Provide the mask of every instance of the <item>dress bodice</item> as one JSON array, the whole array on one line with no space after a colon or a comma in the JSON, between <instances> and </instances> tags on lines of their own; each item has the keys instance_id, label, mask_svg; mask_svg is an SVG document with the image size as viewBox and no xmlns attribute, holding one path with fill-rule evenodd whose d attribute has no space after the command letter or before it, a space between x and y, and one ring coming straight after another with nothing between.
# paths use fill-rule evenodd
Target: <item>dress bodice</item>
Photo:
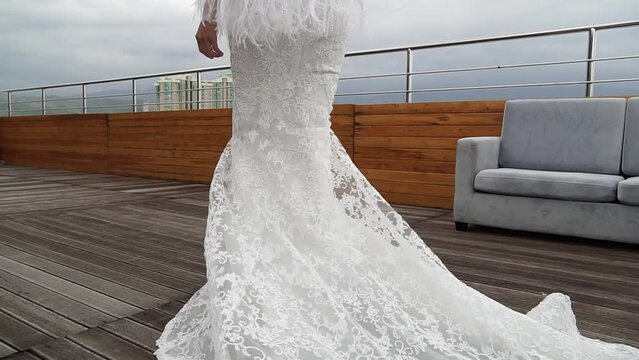
<instances>
[{"instance_id":1,"label":"dress bodice","mask_svg":"<svg viewBox=\"0 0 639 360\"><path fill-rule=\"evenodd\" d=\"M326 35L333 33L332 25L336 17L346 16L350 19L348 23L350 27L359 24L363 24L365 20L365 0L195 0L195 6L196 16L209 21L217 21L219 33L233 38L235 43L244 44L251 41L254 45L275 48L274 43L283 37L296 38L304 32L322 33Z\"/></svg>"},{"instance_id":2,"label":"dress bodice","mask_svg":"<svg viewBox=\"0 0 639 360\"><path fill-rule=\"evenodd\" d=\"M276 51L260 48L252 44L241 46L235 42L231 43L231 65L235 86L235 99L233 111L233 136L256 136L256 131L298 135L320 128L324 129L330 126L329 117L343 59L347 32L334 32L331 36L319 37L307 32L301 34L298 42L285 38L280 38L276 44ZM342 23L348 19L341 18ZM341 26L339 23L331 26Z\"/></svg>"}]
</instances>

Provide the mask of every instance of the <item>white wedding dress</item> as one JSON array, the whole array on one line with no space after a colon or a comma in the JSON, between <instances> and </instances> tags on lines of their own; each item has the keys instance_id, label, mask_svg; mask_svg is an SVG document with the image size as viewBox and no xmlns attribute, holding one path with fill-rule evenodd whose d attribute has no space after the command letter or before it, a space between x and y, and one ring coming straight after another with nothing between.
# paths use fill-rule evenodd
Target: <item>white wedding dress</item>
<instances>
[{"instance_id":1,"label":"white wedding dress","mask_svg":"<svg viewBox=\"0 0 639 360\"><path fill-rule=\"evenodd\" d=\"M554 292L527 314L516 312L471 288L452 275L432 251L359 172L330 128L329 117L347 42L347 15L334 15L328 36L303 31L298 44L285 35L277 38L272 49L259 48L253 43L242 45L231 37L229 45L235 90L232 135L217 164L211 184L204 251L208 280L167 324L158 341L156 355L161 360L229 359L314 360L416 359L423 360L455 359L492 360L534 359L539 360L639 359L639 350L625 345L602 342L579 335L568 297Z\"/></svg>"}]
</instances>

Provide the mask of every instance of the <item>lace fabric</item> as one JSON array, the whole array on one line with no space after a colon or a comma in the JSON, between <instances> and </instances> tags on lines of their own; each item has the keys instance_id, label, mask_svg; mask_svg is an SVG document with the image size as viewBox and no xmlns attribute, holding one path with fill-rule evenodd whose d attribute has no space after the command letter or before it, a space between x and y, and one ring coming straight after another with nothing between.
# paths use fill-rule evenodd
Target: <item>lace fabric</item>
<instances>
[{"instance_id":1,"label":"lace fabric","mask_svg":"<svg viewBox=\"0 0 639 360\"><path fill-rule=\"evenodd\" d=\"M335 29L331 28L338 23L347 24L351 26L364 23L366 8L363 3L367 0L195 0L193 4L195 11L194 15L203 20L217 23L218 33L227 36L237 43L243 46L248 42L257 47L265 47L272 51L275 40L279 37L285 36L295 42L299 42L299 36L302 32L320 34L326 36ZM337 21L333 17L340 14L348 14L350 21L345 23Z\"/></svg>"},{"instance_id":2,"label":"lace fabric","mask_svg":"<svg viewBox=\"0 0 639 360\"><path fill-rule=\"evenodd\" d=\"M327 36L305 31L300 44L284 36L277 38L274 51L230 40L231 63L235 85L232 138L224 149L211 182L204 251L208 280L167 324L158 340L155 354L160 360L321 359L379 359L550 360L639 359L639 350L626 345L607 343L579 335L567 295L551 294L527 314L516 312L471 288L456 278L393 208L382 197L355 166L330 127L330 114L347 42L347 30L334 30ZM348 22L348 16L337 16L333 21Z\"/></svg>"}]
</instances>

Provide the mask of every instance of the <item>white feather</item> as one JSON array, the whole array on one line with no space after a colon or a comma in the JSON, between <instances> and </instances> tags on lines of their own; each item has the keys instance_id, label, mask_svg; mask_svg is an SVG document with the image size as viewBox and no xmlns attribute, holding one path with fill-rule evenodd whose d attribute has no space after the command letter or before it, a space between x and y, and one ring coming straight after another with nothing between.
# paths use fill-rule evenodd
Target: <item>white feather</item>
<instances>
[{"instance_id":1,"label":"white feather","mask_svg":"<svg viewBox=\"0 0 639 360\"><path fill-rule=\"evenodd\" d=\"M361 25L365 20L364 0L196 0L193 4L195 8L195 14L199 19L217 23L218 35L225 35L243 45L248 41L259 47L265 46L272 49L276 39L283 35L296 40L300 31L310 31L327 35L332 26L339 26L338 22L332 21L340 14L348 16L348 25L352 27L357 24Z\"/></svg>"}]
</instances>

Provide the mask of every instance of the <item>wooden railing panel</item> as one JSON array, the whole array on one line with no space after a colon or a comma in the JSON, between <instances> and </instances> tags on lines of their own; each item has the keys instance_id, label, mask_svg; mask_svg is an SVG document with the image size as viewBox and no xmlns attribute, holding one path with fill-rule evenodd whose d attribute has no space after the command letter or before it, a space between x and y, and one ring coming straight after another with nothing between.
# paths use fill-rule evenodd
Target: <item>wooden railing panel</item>
<instances>
[{"instance_id":1,"label":"wooden railing panel","mask_svg":"<svg viewBox=\"0 0 639 360\"><path fill-rule=\"evenodd\" d=\"M231 138L231 123L232 109L213 109L209 110L105 114L39 116L0 118L0 156L8 163L94 172L98 172L205 183L210 182L215 166L224 147ZM461 137L499 135L505 101L500 101L357 105L343 104L335 105L331 114L331 126L357 166L389 202L430 207L451 208L453 199L456 142Z\"/></svg>"},{"instance_id":2,"label":"wooden railing panel","mask_svg":"<svg viewBox=\"0 0 639 360\"><path fill-rule=\"evenodd\" d=\"M0 118L0 158L9 164L86 172L107 173L107 114L88 114L84 115L70 114L64 115L6 117Z\"/></svg>"},{"instance_id":3,"label":"wooden railing panel","mask_svg":"<svg viewBox=\"0 0 639 360\"><path fill-rule=\"evenodd\" d=\"M337 136L351 158L352 160L354 156L354 105L346 104L340 104L338 105L334 105L331 115L331 127L333 131Z\"/></svg>"},{"instance_id":4,"label":"wooden railing panel","mask_svg":"<svg viewBox=\"0 0 639 360\"><path fill-rule=\"evenodd\" d=\"M195 182L210 182L216 164L222 151L231 137L231 109L216 109L210 110L192 111L188 110L114 114L109 115L108 150L109 173L117 174Z\"/></svg>"},{"instance_id":5,"label":"wooden railing panel","mask_svg":"<svg viewBox=\"0 0 639 360\"><path fill-rule=\"evenodd\" d=\"M393 203L451 209L453 204L456 145L458 139L471 136L492 136L500 134L505 101L478 101L476 102L456 102L360 105L355 105L355 131L354 135L355 149L355 163L362 172L386 200Z\"/></svg>"},{"instance_id":6,"label":"wooden railing panel","mask_svg":"<svg viewBox=\"0 0 639 360\"><path fill-rule=\"evenodd\" d=\"M108 137L109 161L109 172L116 174L209 183L211 180L214 169L224 148L232 136L232 109L215 109L213 110L131 113L109 115ZM353 105L336 105L331 117L332 128L352 157L353 155Z\"/></svg>"}]
</instances>

